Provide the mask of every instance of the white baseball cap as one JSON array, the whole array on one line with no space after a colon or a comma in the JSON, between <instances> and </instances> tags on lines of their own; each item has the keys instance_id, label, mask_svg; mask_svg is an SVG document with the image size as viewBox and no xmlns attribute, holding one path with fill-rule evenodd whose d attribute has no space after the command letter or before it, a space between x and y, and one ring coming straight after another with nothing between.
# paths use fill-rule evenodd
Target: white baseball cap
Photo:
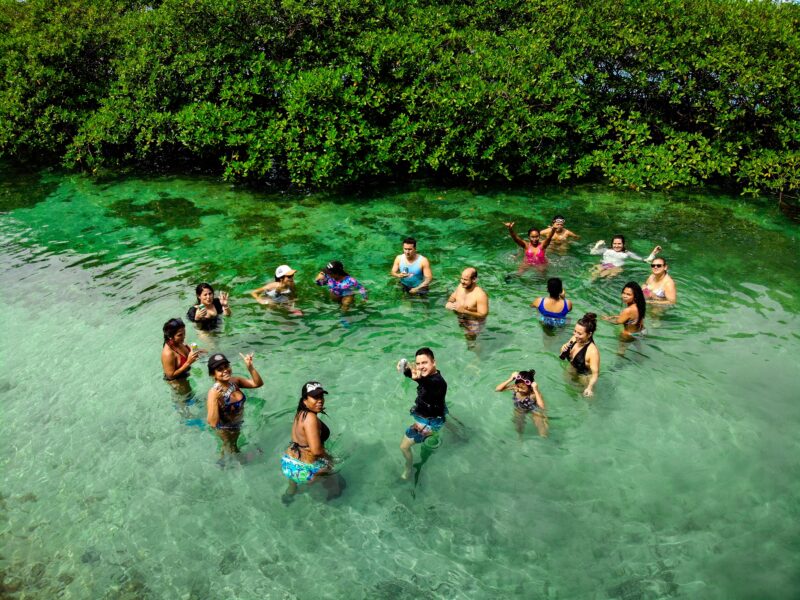
<instances>
[{"instance_id":1,"label":"white baseball cap","mask_svg":"<svg viewBox=\"0 0 800 600\"><path fill-rule=\"evenodd\" d=\"M279 279L289 275L294 275L296 272L296 270L292 269L286 264L278 266L275 272L275 277Z\"/></svg>"}]
</instances>

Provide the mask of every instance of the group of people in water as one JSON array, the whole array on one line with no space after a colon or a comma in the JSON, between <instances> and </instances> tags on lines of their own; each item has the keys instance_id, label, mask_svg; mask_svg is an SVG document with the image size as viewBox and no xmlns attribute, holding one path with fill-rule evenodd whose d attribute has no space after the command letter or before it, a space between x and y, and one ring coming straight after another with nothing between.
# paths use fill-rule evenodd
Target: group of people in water
<instances>
[{"instance_id":1,"label":"group of people in water","mask_svg":"<svg viewBox=\"0 0 800 600\"><path fill-rule=\"evenodd\" d=\"M316 380L303 384L291 430L291 441L281 459L282 472L290 482L283 500L290 501L303 484L322 481L330 499L341 494L345 482L334 468L334 458L324 449L331 432L319 416L324 413L326 389ZM623 235L614 235L610 249L600 239L589 252L603 256L600 264L593 268L593 278L609 278L620 274L627 259L649 262L652 271L643 286L631 280L623 286L621 296L624 307L619 314L603 316L603 320L622 325L623 340L642 335L647 303L667 305L677 302L675 283L667 272L667 261L659 256L662 247L656 246L646 259L627 249ZM413 468L413 445L437 446L440 429L449 424L446 400L447 384L437 367L433 351L426 346L416 351L413 363L401 358L396 370L417 383L417 397L410 411L413 421L405 432L400 447L404 459L403 478L410 478ZM241 355L249 377L232 376L231 361L222 353L212 353L206 364L213 383L206 396L207 424L219 434L222 458L239 453L238 441L243 422L246 395L243 390L261 387L264 383L253 363L253 354ZM570 338L561 348L560 358L568 362L583 385L583 396L592 396L600 373L600 353L593 338L597 325L597 314L589 312L577 320ZM186 342L186 325L180 318L172 318L163 325L162 369L165 377L181 395L191 396L188 378L192 367L206 351ZM520 436L529 417L541 437L549 432L544 400L535 379L535 369L515 371L495 388L497 392L513 391L514 423ZM456 314L468 340L476 340L489 314L489 296L477 284L478 270L469 266L461 272L459 283L444 305ZM565 219L558 214L547 229L530 228L525 240L515 233L513 221L504 224L514 242L524 250L521 268L545 269L548 262L546 251L552 244L564 248L581 237L565 228ZM392 264L391 275L399 280L400 289L410 296L425 296L434 278L429 260L418 252L415 238L404 238L401 251ZM330 297L347 312L357 295L366 303L369 294L363 285L346 271L341 261L332 260L315 276L315 284L328 289ZM250 293L256 301L301 317L303 313L296 305L295 269L281 264L275 271L274 280ZM202 282L195 290L197 302L188 309L186 316L201 332L215 328L221 316L232 316L228 294L222 291L217 298L211 285ZM531 306L537 310L542 327L554 331L565 326L573 305L566 297L562 280L554 277L547 280L547 295L535 299Z\"/></svg>"}]
</instances>

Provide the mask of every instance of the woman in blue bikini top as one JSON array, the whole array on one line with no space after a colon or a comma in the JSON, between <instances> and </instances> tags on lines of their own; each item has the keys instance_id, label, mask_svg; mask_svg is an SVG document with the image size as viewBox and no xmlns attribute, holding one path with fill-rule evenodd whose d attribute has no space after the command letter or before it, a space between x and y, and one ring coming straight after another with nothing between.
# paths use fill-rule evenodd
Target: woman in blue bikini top
<instances>
[{"instance_id":1,"label":"woman in blue bikini top","mask_svg":"<svg viewBox=\"0 0 800 600\"><path fill-rule=\"evenodd\" d=\"M548 297L540 297L535 299L531 306L536 308L540 314L540 321L545 325L553 327L562 326L566 324L566 316L572 309L572 302L565 298L562 281L558 278L550 278L547 283L548 291Z\"/></svg>"}]
</instances>

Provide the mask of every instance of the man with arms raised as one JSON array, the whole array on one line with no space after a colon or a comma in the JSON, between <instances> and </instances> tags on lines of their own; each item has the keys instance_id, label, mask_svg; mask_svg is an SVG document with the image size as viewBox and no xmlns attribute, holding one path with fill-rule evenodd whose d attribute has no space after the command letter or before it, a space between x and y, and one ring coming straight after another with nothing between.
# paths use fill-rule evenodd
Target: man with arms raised
<instances>
[{"instance_id":1,"label":"man with arms raised","mask_svg":"<svg viewBox=\"0 0 800 600\"><path fill-rule=\"evenodd\" d=\"M433 278L431 268L428 259L417 253L415 238L409 237L403 240L403 254L396 256L391 272L392 276L400 279L403 290L413 295L427 293L429 285Z\"/></svg>"},{"instance_id":2,"label":"man with arms raised","mask_svg":"<svg viewBox=\"0 0 800 600\"><path fill-rule=\"evenodd\" d=\"M468 340L474 340L481 331L486 318L489 312L489 299L484 290L477 285L477 268L469 267L462 272L459 285L449 298L445 306L447 310L452 310L458 314L460 324L465 330L465 335Z\"/></svg>"}]
</instances>

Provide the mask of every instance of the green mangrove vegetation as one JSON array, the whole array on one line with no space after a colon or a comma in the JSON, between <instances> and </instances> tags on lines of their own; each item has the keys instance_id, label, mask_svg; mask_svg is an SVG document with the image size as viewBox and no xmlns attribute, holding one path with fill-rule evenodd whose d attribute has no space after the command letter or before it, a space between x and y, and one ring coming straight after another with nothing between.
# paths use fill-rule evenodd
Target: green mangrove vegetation
<instances>
[{"instance_id":1,"label":"green mangrove vegetation","mask_svg":"<svg viewBox=\"0 0 800 600\"><path fill-rule=\"evenodd\" d=\"M0 156L17 160L42 159L93 172L129 167L200 166L223 173L228 180L321 189L371 180L421 178L488 181L573 181L599 179L630 189L663 189L712 182L733 185L748 193L796 191L800 186L800 36L800 5L759 0L494 0L490 1L360 0L152 0L3 0L0 4Z\"/></svg>"}]
</instances>

